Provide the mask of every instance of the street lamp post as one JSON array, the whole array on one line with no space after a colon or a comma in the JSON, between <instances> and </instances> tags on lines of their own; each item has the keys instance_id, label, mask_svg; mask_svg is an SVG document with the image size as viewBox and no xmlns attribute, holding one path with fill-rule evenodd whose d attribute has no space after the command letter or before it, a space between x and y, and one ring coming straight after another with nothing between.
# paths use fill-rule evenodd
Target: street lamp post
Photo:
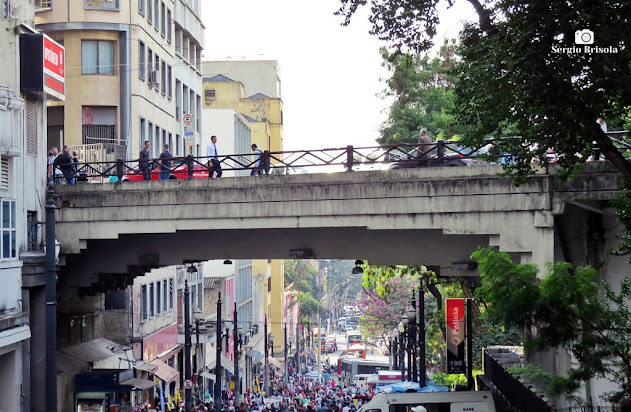
<instances>
[{"instance_id":1,"label":"street lamp post","mask_svg":"<svg viewBox=\"0 0 631 412\"><path fill-rule=\"evenodd\" d=\"M287 324L285 321L284 334L284 387L287 388L288 384L288 352L287 329Z\"/></svg>"},{"instance_id":2,"label":"street lamp post","mask_svg":"<svg viewBox=\"0 0 631 412\"><path fill-rule=\"evenodd\" d=\"M268 335L267 316L265 316L264 323L264 339L265 353L264 358L265 356L264 379L264 385L265 397L269 396L269 353L268 344L269 346L268 339L269 339Z\"/></svg>"},{"instance_id":3,"label":"street lamp post","mask_svg":"<svg viewBox=\"0 0 631 412\"><path fill-rule=\"evenodd\" d=\"M234 320L233 329L233 341L234 345L233 349L234 355L234 391L235 405L238 405L240 398L240 384L239 361L239 345L241 341L241 336L238 331L238 318L237 305L235 301L233 316Z\"/></svg>"},{"instance_id":4,"label":"street lamp post","mask_svg":"<svg viewBox=\"0 0 631 412\"><path fill-rule=\"evenodd\" d=\"M49 181L47 191L47 200L45 208L46 242L46 256L45 260L46 274L45 288L46 308L46 361L45 365L46 369L46 412L57 412L57 305L56 286L57 280L56 257L55 224L55 213L56 207L54 201L54 185Z\"/></svg>"},{"instance_id":5,"label":"street lamp post","mask_svg":"<svg viewBox=\"0 0 631 412\"><path fill-rule=\"evenodd\" d=\"M426 387L426 348L425 321L425 309L423 281L422 280L420 284L419 295L418 315L419 323L419 346L420 368L421 366L420 374L420 378L419 383L421 387Z\"/></svg>"},{"instance_id":6,"label":"street lamp post","mask_svg":"<svg viewBox=\"0 0 631 412\"><path fill-rule=\"evenodd\" d=\"M214 397L216 412L222 412L222 403L221 384L223 371L221 363L222 345L222 323L221 307L222 303L221 298L221 291L218 295L217 308L216 333L216 357L215 378Z\"/></svg>"},{"instance_id":7,"label":"street lamp post","mask_svg":"<svg viewBox=\"0 0 631 412\"><path fill-rule=\"evenodd\" d=\"M389 364L390 369L394 369L393 363L392 360L392 343L393 337L391 332L390 331L387 335L388 348Z\"/></svg>"},{"instance_id":8,"label":"street lamp post","mask_svg":"<svg viewBox=\"0 0 631 412\"><path fill-rule=\"evenodd\" d=\"M405 327L401 320L398 325L400 347L399 348L399 365L401 372L401 381L405 381L405 373L406 369L405 364Z\"/></svg>"},{"instance_id":9,"label":"street lamp post","mask_svg":"<svg viewBox=\"0 0 631 412\"><path fill-rule=\"evenodd\" d=\"M412 367L411 344L411 336L409 324L410 324L410 319L406 312L402 316L402 322L404 326L405 330L405 335L406 339L405 342L405 346L407 358L407 380L412 380Z\"/></svg>"},{"instance_id":10,"label":"street lamp post","mask_svg":"<svg viewBox=\"0 0 631 412\"><path fill-rule=\"evenodd\" d=\"M393 370L398 370L399 368L398 356L399 350L398 352L399 346L399 333L398 328L394 328L392 332L392 336L393 340L391 352L392 352L392 358Z\"/></svg>"},{"instance_id":11,"label":"street lamp post","mask_svg":"<svg viewBox=\"0 0 631 412\"><path fill-rule=\"evenodd\" d=\"M185 366L184 376L186 381L191 380L191 361L190 357L191 347L191 335L190 312L190 292L188 284L188 279L185 279L184 296L184 332L185 336L184 355L184 368ZM191 388L185 386L185 407L187 411L190 411L192 407L192 397ZM196 268L192 266L188 268L187 272L191 274L196 272Z\"/></svg>"},{"instance_id":12,"label":"street lamp post","mask_svg":"<svg viewBox=\"0 0 631 412\"><path fill-rule=\"evenodd\" d=\"M408 323L409 331L410 348L412 363L411 368L412 376L411 380L414 382L418 382L418 366L416 348L417 325L416 324L416 300L413 292L413 294L407 313L409 320L409 325Z\"/></svg>"}]
</instances>

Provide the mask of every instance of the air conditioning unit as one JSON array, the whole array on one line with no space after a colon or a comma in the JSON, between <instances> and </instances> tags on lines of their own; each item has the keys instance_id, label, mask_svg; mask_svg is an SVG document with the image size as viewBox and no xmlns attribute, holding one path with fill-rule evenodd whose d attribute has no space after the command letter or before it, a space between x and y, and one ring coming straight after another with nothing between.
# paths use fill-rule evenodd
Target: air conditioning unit
<instances>
[{"instance_id":1,"label":"air conditioning unit","mask_svg":"<svg viewBox=\"0 0 631 412\"><path fill-rule=\"evenodd\" d=\"M249 335L245 335L243 338L243 344L246 345L249 343L249 339L250 339Z\"/></svg>"},{"instance_id":2,"label":"air conditioning unit","mask_svg":"<svg viewBox=\"0 0 631 412\"><path fill-rule=\"evenodd\" d=\"M154 87L158 85L158 71L156 70L151 70L149 76L149 85L152 87Z\"/></svg>"}]
</instances>

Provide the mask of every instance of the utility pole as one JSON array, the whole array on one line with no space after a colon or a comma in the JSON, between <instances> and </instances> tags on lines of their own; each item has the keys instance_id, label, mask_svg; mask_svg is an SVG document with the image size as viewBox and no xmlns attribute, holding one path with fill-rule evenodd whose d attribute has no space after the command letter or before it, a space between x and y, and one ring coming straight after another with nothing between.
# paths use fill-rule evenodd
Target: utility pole
<instances>
[{"instance_id":1,"label":"utility pole","mask_svg":"<svg viewBox=\"0 0 631 412\"><path fill-rule=\"evenodd\" d=\"M219 292L217 304L216 337L217 342L216 347L216 366L215 371L216 375L215 379L214 398L216 408L216 412L222 412L222 392L221 388L222 372L221 358L222 352L222 334L221 307L222 303L221 298L221 292Z\"/></svg>"},{"instance_id":2,"label":"utility pole","mask_svg":"<svg viewBox=\"0 0 631 412\"><path fill-rule=\"evenodd\" d=\"M46 258L45 262L46 272L45 292L46 302L45 316L46 320L46 407L47 412L57 412L57 306L56 285L57 281L56 258L55 219L54 187L52 182L49 182L47 190L46 217L45 221L46 229Z\"/></svg>"},{"instance_id":3,"label":"utility pole","mask_svg":"<svg viewBox=\"0 0 631 412\"><path fill-rule=\"evenodd\" d=\"M234 304L234 327L233 331L234 347L233 349L234 353L234 388L235 406L237 406L240 399L240 386L239 363L239 344L240 338L238 330L238 323L237 318L238 314L236 301Z\"/></svg>"},{"instance_id":4,"label":"utility pole","mask_svg":"<svg viewBox=\"0 0 631 412\"><path fill-rule=\"evenodd\" d=\"M424 285L423 280L421 280L419 294L419 305L418 309L419 329L419 337L420 377L419 383L421 388L426 386L426 344L425 321L425 296Z\"/></svg>"}]
</instances>

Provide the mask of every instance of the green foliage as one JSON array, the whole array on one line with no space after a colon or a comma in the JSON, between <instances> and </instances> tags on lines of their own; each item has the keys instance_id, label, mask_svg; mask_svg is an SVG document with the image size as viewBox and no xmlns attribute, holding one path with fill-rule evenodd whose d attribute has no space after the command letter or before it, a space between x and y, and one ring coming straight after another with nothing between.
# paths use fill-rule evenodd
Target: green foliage
<instances>
[{"instance_id":1,"label":"green foliage","mask_svg":"<svg viewBox=\"0 0 631 412\"><path fill-rule=\"evenodd\" d=\"M628 179L623 180L623 187L611 204L615 211L617 219L623 226L623 230L617 235L619 243L612 253L620 256L631 255L631 186Z\"/></svg>"},{"instance_id":2,"label":"green foliage","mask_svg":"<svg viewBox=\"0 0 631 412\"><path fill-rule=\"evenodd\" d=\"M299 292L299 296L300 310L301 318L304 317L304 319L315 319L317 315L317 312L319 304L317 300L309 293Z\"/></svg>"},{"instance_id":3,"label":"green foliage","mask_svg":"<svg viewBox=\"0 0 631 412\"><path fill-rule=\"evenodd\" d=\"M432 376L432 381L437 385L452 388L458 386L467 386L467 379L466 375L462 374L449 374L441 372L434 372ZM474 378L477 375L482 373L482 371L474 369L473 374Z\"/></svg>"},{"instance_id":4,"label":"green foliage","mask_svg":"<svg viewBox=\"0 0 631 412\"><path fill-rule=\"evenodd\" d=\"M454 111L455 103L454 89L455 79L453 69L457 58L455 40L446 40L436 57L389 52L385 47L381 49L383 64L392 74L386 81L386 88L382 95L386 98L395 98L389 109L388 119L380 127L380 136L377 140L380 145L394 145L404 143L417 143L419 130L426 127L429 135L439 139L456 139L465 129L458 123Z\"/></svg>"},{"instance_id":5,"label":"green foliage","mask_svg":"<svg viewBox=\"0 0 631 412\"><path fill-rule=\"evenodd\" d=\"M296 290L311 294L317 299L320 297L320 292L321 292L317 286L317 282L318 272L305 260L284 260L284 268L285 284L295 283Z\"/></svg>"},{"instance_id":6,"label":"green foliage","mask_svg":"<svg viewBox=\"0 0 631 412\"><path fill-rule=\"evenodd\" d=\"M590 0L499 0L485 2L471 1L479 18L476 24L468 24L461 34L460 60L456 67L455 106L459 123L468 126L462 142L471 147L482 144L485 138L511 136L498 145L496 154L508 153L515 157L515 161L506 167L507 173L516 176L519 183L533 175L532 161L545 162L545 152L551 147L559 155L559 177L570 177L580 170L592 152L592 142L596 141L604 154L627 178L631 178L631 163L618 151L596 123L596 118L603 117L612 129L628 124L631 101L630 64L631 60L631 31L620 29L628 26L631 3L621 0L594 1ZM369 5L371 33L389 42L395 52L426 51L432 46L439 20L438 7L440 0L340 0L341 4L337 14L343 16L346 25L361 6ZM609 53L575 51L575 30L589 29L594 32L594 46L616 49ZM414 115L403 112L402 119L414 119ZM453 6L454 0L445 0L444 5Z\"/></svg>"},{"instance_id":7,"label":"green foliage","mask_svg":"<svg viewBox=\"0 0 631 412\"><path fill-rule=\"evenodd\" d=\"M548 274L540 281L535 277L536 269L533 265L513 264L507 254L495 252L487 248L476 252L471 256L478 261L483 286L476 291L476 295L487 304L487 316L506 326L536 332L525 339L525 347L529 350L541 351L561 346L570 350L579 362L579 367L570 370L567 376L556 377L549 383L554 390L571 393L584 381L593 377L606 377L621 386L622 392L631 394L631 311L628 306L631 295L631 278L622 279L619 292L614 292L609 284L596 281L596 271L590 267L574 267L569 263L561 262L548 266Z\"/></svg>"}]
</instances>

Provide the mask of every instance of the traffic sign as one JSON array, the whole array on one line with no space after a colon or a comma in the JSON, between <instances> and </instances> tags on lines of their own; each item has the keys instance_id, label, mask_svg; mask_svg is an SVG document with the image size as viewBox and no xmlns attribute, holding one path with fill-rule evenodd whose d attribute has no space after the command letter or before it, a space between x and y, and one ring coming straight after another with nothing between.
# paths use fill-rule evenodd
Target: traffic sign
<instances>
[{"instance_id":1,"label":"traffic sign","mask_svg":"<svg viewBox=\"0 0 631 412\"><path fill-rule=\"evenodd\" d=\"M188 126L192 125L193 119L192 115L189 113L185 113L183 116L183 123Z\"/></svg>"},{"instance_id":2,"label":"traffic sign","mask_svg":"<svg viewBox=\"0 0 631 412\"><path fill-rule=\"evenodd\" d=\"M188 379L184 381L184 389L188 389L189 390L193 388L193 381Z\"/></svg>"}]
</instances>

